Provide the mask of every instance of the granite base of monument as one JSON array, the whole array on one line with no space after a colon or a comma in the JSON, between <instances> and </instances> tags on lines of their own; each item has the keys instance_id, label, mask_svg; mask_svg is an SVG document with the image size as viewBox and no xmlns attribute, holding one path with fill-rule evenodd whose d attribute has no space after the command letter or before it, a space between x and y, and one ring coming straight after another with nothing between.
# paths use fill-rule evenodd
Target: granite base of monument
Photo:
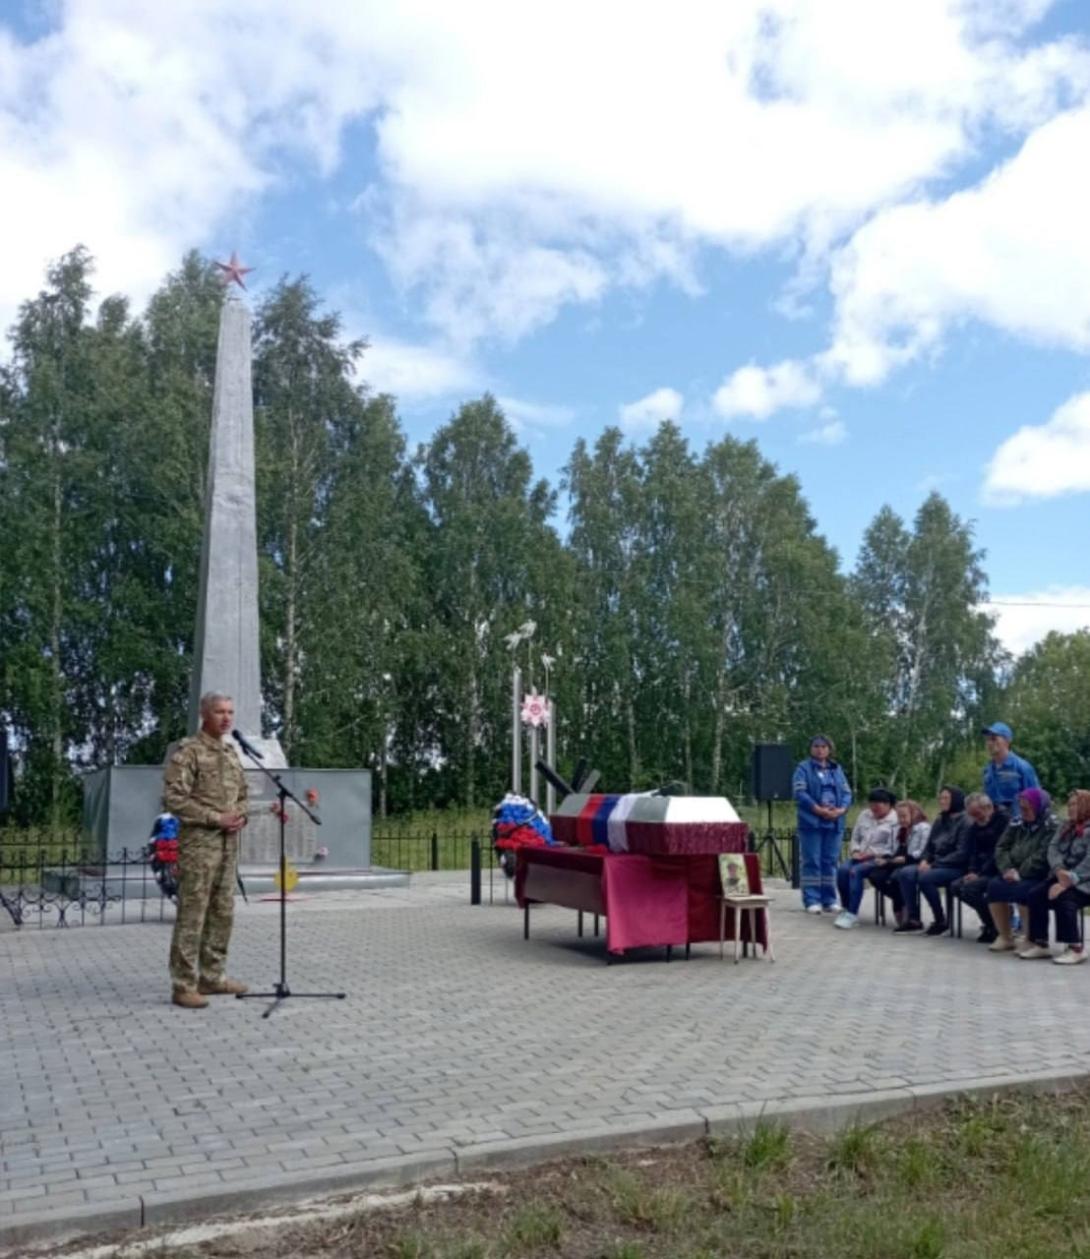
<instances>
[{"instance_id":1,"label":"granite base of monument","mask_svg":"<svg viewBox=\"0 0 1090 1259\"><path fill-rule=\"evenodd\" d=\"M285 837L286 858L299 873L300 892L406 885L408 873L371 866L371 774L362 770L287 769L279 771L287 788L306 801L309 793L316 793L315 809L323 823L318 827L289 801ZM155 818L162 810L162 766L124 766L97 770L85 776L83 827L91 858L107 866L126 849L131 858L146 844ZM279 853L279 820L274 810L277 795L272 783L261 771L246 769L250 793L250 822L243 834L240 868L248 893L263 894L273 888ZM126 875L126 895L140 896L140 882Z\"/></svg>"}]
</instances>

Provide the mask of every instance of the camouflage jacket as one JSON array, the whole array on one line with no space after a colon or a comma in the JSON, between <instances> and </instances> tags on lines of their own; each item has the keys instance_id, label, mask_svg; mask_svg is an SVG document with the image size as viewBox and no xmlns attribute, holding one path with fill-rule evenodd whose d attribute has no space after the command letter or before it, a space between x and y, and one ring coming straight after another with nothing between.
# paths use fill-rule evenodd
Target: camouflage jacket
<instances>
[{"instance_id":1,"label":"camouflage jacket","mask_svg":"<svg viewBox=\"0 0 1090 1259\"><path fill-rule=\"evenodd\" d=\"M218 815L227 812L247 815L248 788L246 778L235 749L225 742L200 731L195 735L182 740L170 758L165 770L163 795L165 807L180 819L184 831L218 831Z\"/></svg>"}]
</instances>

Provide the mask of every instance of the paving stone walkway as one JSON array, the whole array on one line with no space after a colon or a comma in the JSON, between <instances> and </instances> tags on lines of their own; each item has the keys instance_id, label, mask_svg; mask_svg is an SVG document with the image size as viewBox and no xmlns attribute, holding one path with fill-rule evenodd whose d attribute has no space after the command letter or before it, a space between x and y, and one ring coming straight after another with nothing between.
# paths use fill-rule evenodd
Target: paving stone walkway
<instances>
[{"instance_id":1,"label":"paving stone walkway","mask_svg":"<svg viewBox=\"0 0 1090 1259\"><path fill-rule=\"evenodd\" d=\"M602 940L576 938L574 912L540 907L527 943L514 904L470 907L466 875L423 875L409 889L325 894L289 907L289 983L297 992L345 988L346 1001L289 1001L267 1021L261 1003L217 998L206 1011L182 1011L168 1004L169 922L0 933L0 1248L52 1226L105 1227L246 1207L270 1192L341 1187L511 1161L569 1141L641 1132L649 1138L692 1135L748 1103L795 1101L804 1105L1090 1071L1090 968L1064 968L994 955L967 939L899 937L869 924L849 933L799 911L794 893L779 891L775 907L777 961L720 962L716 945L695 946L689 962L650 950L607 968ZM276 905L239 906L231 972L262 988L278 976Z\"/></svg>"}]
</instances>

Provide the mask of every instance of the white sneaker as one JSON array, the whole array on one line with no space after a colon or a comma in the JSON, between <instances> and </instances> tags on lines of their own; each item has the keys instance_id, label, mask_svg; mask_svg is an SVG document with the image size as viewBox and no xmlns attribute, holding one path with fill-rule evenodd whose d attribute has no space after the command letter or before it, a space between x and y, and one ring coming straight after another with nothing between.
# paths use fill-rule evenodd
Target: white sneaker
<instances>
[{"instance_id":1,"label":"white sneaker","mask_svg":"<svg viewBox=\"0 0 1090 1259\"><path fill-rule=\"evenodd\" d=\"M858 921L857 916L848 911L842 911L835 920L833 925L838 928L845 929L850 929L856 926Z\"/></svg>"},{"instance_id":2,"label":"white sneaker","mask_svg":"<svg viewBox=\"0 0 1090 1259\"><path fill-rule=\"evenodd\" d=\"M1032 960L1043 959L1052 957L1052 953L1050 948L1033 944L1028 947L1023 949L1018 952L1018 958L1025 960Z\"/></svg>"},{"instance_id":3,"label":"white sneaker","mask_svg":"<svg viewBox=\"0 0 1090 1259\"><path fill-rule=\"evenodd\" d=\"M1052 959L1055 964L1068 965L1074 965L1087 961L1087 954L1085 949L1077 950L1068 945L1061 953Z\"/></svg>"},{"instance_id":4,"label":"white sneaker","mask_svg":"<svg viewBox=\"0 0 1090 1259\"><path fill-rule=\"evenodd\" d=\"M806 907L806 912L815 915L819 915L823 912L821 906L817 904L812 904Z\"/></svg>"},{"instance_id":5,"label":"white sneaker","mask_svg":"<svg viewBox=\"0 0 1090 1259\"><path fill-rule=\"evenodd\" d=\"M836 914L838 915L845 912L838 902L831 905L822 907L822 912L829 914Z\"/></svg>"}]
</instances>

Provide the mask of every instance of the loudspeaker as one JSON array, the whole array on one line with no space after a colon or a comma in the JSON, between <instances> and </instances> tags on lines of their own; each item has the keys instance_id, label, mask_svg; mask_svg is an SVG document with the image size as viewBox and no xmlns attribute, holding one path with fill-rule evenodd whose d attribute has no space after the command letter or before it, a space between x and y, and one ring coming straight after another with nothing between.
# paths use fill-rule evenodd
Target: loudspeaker
<instances>
[{"instance_id":1,"label":"loudspeaker","mask_svg":"<svg viewBox=\"0 0 1090 1259\"><path fill-rule=\"evenodd\" d=\"M6 729L0 726L0 816L5 814L11 809L12 783L11 762L8 750L8 738Z\"/></svg>"},{"instance_id":2,"label":"loudspeaker","mask_svg":"<svg viewBox=\"0 0 1090 1259\"><path fill-rule=\"evenodd\" d=\"M751 769L752 773L752 792L754 799L761 801L792 800L793 759L789 745L763 743L753 745Z\"/></svg>"}]
</instances>

